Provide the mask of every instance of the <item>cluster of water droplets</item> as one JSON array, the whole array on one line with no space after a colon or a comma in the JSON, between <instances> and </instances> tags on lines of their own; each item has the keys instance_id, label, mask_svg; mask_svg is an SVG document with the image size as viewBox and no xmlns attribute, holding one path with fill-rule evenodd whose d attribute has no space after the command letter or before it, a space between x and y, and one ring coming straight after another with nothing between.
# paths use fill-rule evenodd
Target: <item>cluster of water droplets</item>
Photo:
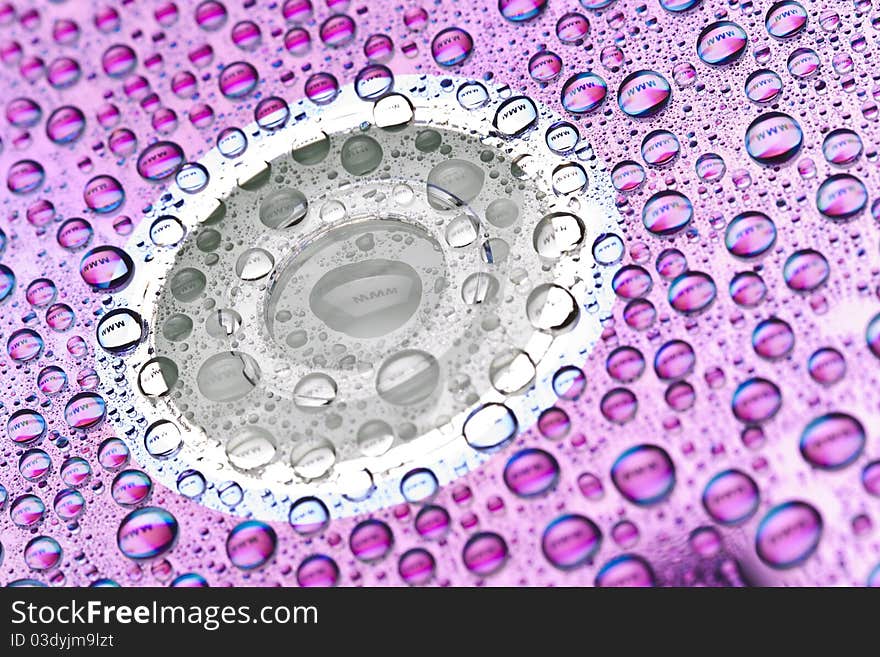
<instances>
[{"instance_id":1,"label":"cluster of water droplets","mask_svg":"<svg viewBox=\"0 0 880 657\"><path fill-rule=\"evenodd\" d=\"M0 75L7 91L0 140L0 174L5 175L0 238L1 421L6 428L0 451L0 583L24 585L418 584L880 584L878 367L880 363L880 186L876 179L880 80L874 72L880 16L870 2L663 0L501 0L473 5L297 0L260 5L252 2L73 4L0 2Z\"/></svg>"},{"instance_id":2,"label":"cluster of water droplets","mask_svg":"<svg viewBox=\"0 0 880 657\"><path fill-rule=\"evenodd\" d=\"M355 83L356 107L343 95L335 103L347 110L341 123L330 113L305 111L287 133L278 126L267 145L295 143L280 154L253 155L258 166L244 169L221 146L214 184L227 177L233 189L189 226L170 213L196 216L200 210L171 198L148 217L150 241L174 248L168 271L150 261L145 287L126 291L133 308L143 298L156 298L154 343L144 360L131 355L140 394L148 398L171 397L170 411L226 449L217 468L232 466L251 475L252 483L297 497L297 485L312 493L325 481L335 481L349 501L387 504L374 474L416 460L444 461L428 454L461 437L479 452L497 448L513 439L519 420L501 401L530 389L555 336L568 333L578 324L578 305L568 286L578 286L573 257L588 241L608 241L615 226L613 205L597 203L601 184L583 202L574 198L588 186L587 167L548 149L515 154L508 141L531 131L539 139L539 108L530 99L474 82L409 78L410 96L391 92L368 104ZM98 329L102 345L129 352L144 337L140 321L123 322L132 311L120 308L103 317ZM158 434L146 429L147 452L159 458L172 457L189 441L160 416ZM591 229L569 209L588 211L597 216ZM593 292L583 297L596 315L600 303ZM548 120L547 139L556 134L561 122ZM210 458L201 443L197 450L202 467ZM450 480L453 472L431 473L429 477Z\"/></svg>"}]
</instances>

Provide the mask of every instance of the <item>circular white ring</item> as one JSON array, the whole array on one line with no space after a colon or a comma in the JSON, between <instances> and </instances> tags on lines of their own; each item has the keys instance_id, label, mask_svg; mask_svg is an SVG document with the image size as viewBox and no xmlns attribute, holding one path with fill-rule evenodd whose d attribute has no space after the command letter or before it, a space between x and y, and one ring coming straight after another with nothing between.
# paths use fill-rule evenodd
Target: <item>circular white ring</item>
<instances>
[{"instance_id":1,"label":"circular white ring","mask_svg":"<svg viewBox=\"0 0 880 657\"><path fill-rule=\"evenodd\" d=\"M588 248L599 236L615 231L619 222L607 169L581 143L578 159L589 175L588 191L556 196L551 183L552 172L566 160L548 149L543 138L545 131L561 119L542 107L534 127L524 137L508 140L500 138L492 125L498 105L511 96L509 87L490 86L488 103L470 111L461 108L455 93L467 80L406 75L396 77L395 84L414 105L416 124L479 135L485 142L505 151L511 161L520 162L533 184L546 191L547 212L575 212L583 221L587 230L577 257L556 261L552 278L565 286L577 300L582 316L572 331L554 337L536 330L525 350L536 357L537 373L534 386L522 395L505 396L490 387L482 391L479 401L456 414L448 423L378 457L353 458L337 463L329 479L304 483L290 478L289 463L271 463L258 477L233 469L227 462L223 445L186 419L168 396L151 400L139 394L136 381L144 362L155 356L156 306L161 288L175 264L177 248L155 248L150 241L150 225L163 214L175 214L191 234L239 184L287 152L304 130L320 129L331 135L373 121L373 104L359 100L352 85L344 88L330 106L317 106L305 100L292 108L293 121L271 133L252 123L243 129L250 142L244 157L229 161L215 147L198 162L211 174L207 186L196 195L185 194L175 185L158 199L131 236L125 249L136 261L136 272L130 284L114 296L111 308L129 307L142 315L149 325L150 336L122 359L106 358L100 361L104 377L125 378L125 391L135 406L130 414L118 413L113 419L128 437L132 452L140 466L167 487L175 488L179 474L196 468L208 482L209 489L199 498L201 504L227 512L241 513L264 519L279 520L287 518L287 503L310 495L322 499L334 517L347 516L403 502L398 482L405 473L417 467L430 467L442 486L482 463L489 455L471 448L461 435L464 422L476 407L495 402L506 404L515 414L521 431L532 426L541 410L555 403L551 379L560 366L584 362L601 333L600 319L608 315L614 298L609 282L615 268L596 266ZM172 458L158 462L143 448L144 429L161 420L172 420L182 432L183 446ZM375 491L366 500L346 497L347 486L360 486L365 468L374 476ZM218 489L229 480L241 486L244 500L232 509L219 500Z\"/></svg>"}]
</instances>

